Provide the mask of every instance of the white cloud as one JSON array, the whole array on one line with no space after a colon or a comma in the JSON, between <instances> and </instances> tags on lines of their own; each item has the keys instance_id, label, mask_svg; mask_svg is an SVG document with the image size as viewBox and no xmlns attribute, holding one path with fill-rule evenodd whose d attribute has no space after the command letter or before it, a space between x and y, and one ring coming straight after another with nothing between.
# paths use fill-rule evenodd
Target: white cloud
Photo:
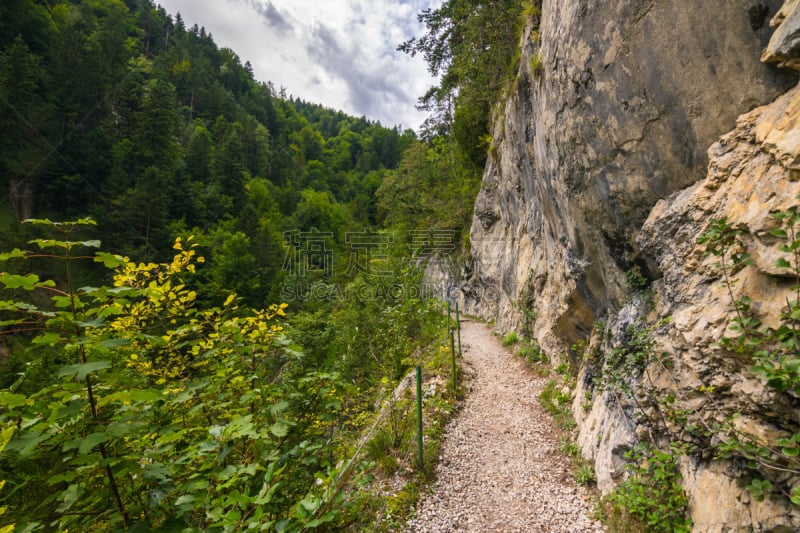
<instances>
[{"instance_id":1,"label":"white cloud","mask_svg":"<svg viewBox=\"0 0 800 533\"><path fill-rule=\"evenodd\" d=\"M377 120L388 126L400 124L417 129L426 116L413 106L433 82L421 57L411 58L395 50L398 44L421 31L415 16L424 8L440 4L439 0L250 0L159 0L172 15L180 11L187 26L197 23L213 34L217 45L234 49L243 62L250 60L257 79L285 87L295 97Z\"/></svg>"}]
</instances>

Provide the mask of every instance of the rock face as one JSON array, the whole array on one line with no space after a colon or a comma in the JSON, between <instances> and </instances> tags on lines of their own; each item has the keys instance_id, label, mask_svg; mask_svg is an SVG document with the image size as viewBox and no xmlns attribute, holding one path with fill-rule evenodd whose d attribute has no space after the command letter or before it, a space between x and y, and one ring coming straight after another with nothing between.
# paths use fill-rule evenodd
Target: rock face
<instances>
[{"instance_id":1,"label":"rock face","mask_svg":"<svg viewBox=\"0 0 800 533\"><path fill-rule=\"evenodd\" d=\"M730 272L733 298L747 296L753 300L756 313L768 325L775 327L796 282L786 269L776 267L776 259L786 255L779 250L780 240L769 233L780 225L771 213L784 212L799 203L800 183L795 178L797 157L800 153L800 85L768 105L740 116L735 129L709 148L710 162L706 179L657 203L638 236L641 249L655 257L660 274L656 312L661 318L670 317L670 325L657 331L658 350L672 354L674 366L667 375L664 369L652 368L653 379L639 385L658 395L673 395L676 399L675 409L689 411L688 423L712 429L740 413L734 424L747 435L772 442L800 431L800 400L791 394L778 394L749 370L753 360L720 348L718 340L736 334L730 328L735 313L727 286L721 282L720 258L705 254L706 247L696 241L707 228L709 220L724 218L742 233L739 237L753 264ZM747 476L734 462L687 460L681 465L697 531L754 530L767 532L778 526L800 531L800 510L776 493L761 502L754 501L736 480ZM773 483L791 488L800 481L797 475L774 476ZM726 436L719 430L710 438L694 438L697 445L706 445ZM713 501L726 503L709 505L709 491L712 487ZM678 435L682 428L668 428L672 436Z\"/></svg>"},{"instance_id":2,"label":"rock face","mask_svg":"<svg viewBox=\"0 0 800 533\"><path fill-rule=\"evenodd\" d=\"M770 23L771 27L777 28L762 56L762 62L777 62L782 66L800 70L800 25L800 0L788 0Z\"/></svg>"},{"instance_id":3,"label":"rock face","mask_svg":"<svg viewBox=\"0 0 800 533\"><path fill-rule=\"evenodd\" d=\"M780 2L727 2L711 10L706 3L678 3L670 1L614 0L600 3L577 0L543 0L538 32L531 24L522 39L523 54L519 76L503 114L495 121L493 150L475 208L471 237L474 262L467 268L463 299L471 311L497 319L499 328L511 328L520 321L519 304L535 299L539 313L536 330L548 349L558 349L559 339L570 342L590 332L592 322L624 298L624 272L637 262L645 266L635 246L636 233L655 202L703 177L708 162L705 151L720 135L734 127L736 116L772 99L792 85L794 78L758 61L770 35L769 14L778 12ZM538 68L531 68L533 56L540 58Z\"/></svg>"},{"instance_id":4,"label":"rock face","mask_svg":"<svg viewBox=\"0 0 800 533\"><path fill-rule=\"evenodd\" d=\"M688 423L711 427L739 411L741 430L771 438L800 430L798 401L775 393L748 370L751 363L731 356L715 344L730 327L731 302L714 263L695 242L713 217L726 217L738 227L755 264L738 270L736 288L752 296L767 324L776 321L791 282L776 264L776 240L767 233L775 224L769 212L793 206L800 189L800 95L796 73L759 62L759 58L793 67L798 64L798 1L720 2L711 9L707 3L631 0L542 0L540 20L530 22L523 36L520 72L503 112L496 117L490 153L471 228L471 256L455 293L466 311L496 320L499 332L528 326L552 360L578 339L589 340L592 349L604 350L624 338L629 324L671 317L654 332L658 350L671 354L674 367L654 366L632 382L632 399L668 394L676 397L676 409L688 412ZM784 496L772 495L760 503L749 496L737 462L713 461L710 452L685 456L681 467L696 531L800 531L800 515ZM595 460L599 488L610 491L623 473L622 455L646 435L646 425L631 416L632 405L616 399L595 382L598 369L586 364L579 375L574 408L584 455ZM633 298L625 274L635 267L653 282L654 305ZM679 434L685 441L708 447L722 435L694 435L680 427L669 427L654 440ZM606 339L591 338L597 319L605 319ZM773 481L785 489L798 481L787 475Z\"/></svg>"}]
</instances>

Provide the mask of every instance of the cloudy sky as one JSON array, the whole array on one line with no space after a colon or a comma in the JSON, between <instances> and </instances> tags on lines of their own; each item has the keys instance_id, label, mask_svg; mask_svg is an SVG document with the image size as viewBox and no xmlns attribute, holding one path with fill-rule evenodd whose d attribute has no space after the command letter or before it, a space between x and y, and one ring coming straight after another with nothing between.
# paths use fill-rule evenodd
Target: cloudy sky
<instances>
[{"instance_id":1,"label":"cloudy sky","mask_svg":"<svg viewBox=\"0 0 800 533\"><path fill-rule=\"evenodd\" d=\"M417 129L427 115L414 107L417 100L435 81L427 74L427 67L420 55L412 58L395 50L397 45L411 37L423 34L415 15L425 8L438 6L442 0L155 0L173 15L180 12L188 28L196 23L211 32L218 46L232 48L243 62L251 61L256 79L273 82L276 88L285 87L288 94L351 114L381 121L382 125Z\"/></svg>"}]
</instances>

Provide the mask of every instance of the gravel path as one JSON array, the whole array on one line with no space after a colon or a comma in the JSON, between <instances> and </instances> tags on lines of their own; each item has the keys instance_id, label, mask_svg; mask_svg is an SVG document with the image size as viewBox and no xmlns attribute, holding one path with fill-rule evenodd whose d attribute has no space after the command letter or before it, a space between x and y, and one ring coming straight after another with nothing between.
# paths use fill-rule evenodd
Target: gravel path
<instances>
[{"instance_id":1,"label":"gravel path","mask_svg":"<svg viewBox=\"0 0 800 533\"><path fill-rule=\"evenodd\" d=\"M422 495L416 509L416 518L408 523L408 532L603 532L602 527L588 518L591 508L586 491L576 485L570 469L570 460L560 452L557 431L551 418L539 405L538 397L547 379L535 375L520 358L512 356L483 324L465 319L462 323L462 345L465 369L468 374L468 393L461 411L449 424L445 434L433 493Z\"/></svg>"}]
</instances>

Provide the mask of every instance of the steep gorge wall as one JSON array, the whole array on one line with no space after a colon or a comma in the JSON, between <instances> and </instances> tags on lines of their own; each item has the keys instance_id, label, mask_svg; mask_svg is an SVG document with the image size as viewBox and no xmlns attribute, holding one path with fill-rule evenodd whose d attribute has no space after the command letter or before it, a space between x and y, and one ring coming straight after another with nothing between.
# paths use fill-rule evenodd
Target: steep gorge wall
<instances>
[{"instance_id":1,"label":"steep gorge wall","mask_svg":"<svg viewBox=\"0 0 800 533\"><path fill-rule=\"evenodd\" d=\"M626 326L650 312L650 319L671 316L672 323L657 330L658 346L676 356L675 373L634 384L644 396L650 388L677 394L684 408L705 424L742 411L744 424L754 432L790 431L799 421L797 406L768 392L760 380L748 374L745 361L733 361L714 345L729 325L729 304L712 271L712 263L694 243L710 217L729 216L745 230L757 264L744 270L741 286L750 288L764 303L761 312L777 316L788 283L769 263L768 212L787 207L800 190L796 182L800 94L787 91L798 82L797 75L759 61L774 30L767 24L783 5L778 1L679 2L662 0L542 0L540 20L531 22L525 32L520 72L504 108L496 116L493 147L476 204L471 233L471 255L455 295L467 311L498 321L497 330L519 329L525 320L523 308L536 311L533 333L547 353L558 354L578 339L588 339L597 319L607 319L607 330L623 337ZM737 482L735 466L700 456L684 458L681 464L696 531L800 530L800 517L784 497L754 503ZM582 369L575 405L584 455L595 460L600 488L609 491L620 478L622 455L645 431L631 416L629 406L621 405L592 382L592 368ZM657 294L655 310L631 300L624 273L636 266L653 281ZM781 45L773 43L765 58L792 66L794 36L785 23ZM708 385L718 390L712 406L698 390ZM787 2L787 20L797 15L795 0ZM591 410L580 407L587 396L592 398Z\"/></svg>"},{"instance_id":2,"label":"steep gorge wall","mask_svg":"<svg viewBox=\"0 0 800 533\"><path fill-rule=\"evenodd\" d=\"M768 14L777 12L781 2L718 2L713 9L708 3L630 0L592 2L585 0L543 0L538 33L531 25L522 38L523 54L519 76L506 105L495 122L493 154L486 169L471 231L472 263L466 271L465 304L474 312L497 319L499 327L511 327L521 319L516 306L520 297L535 300L540 311L537 333L546 337L551 331L564 341L586 335L592 322L624 299L625 289L621 273L637 262L646 266L636 248L636 234L655 202L700 179L705 173L707 147L733 126L738 115L775 98L793 83L794 78L758 61L771 33ZM540 57L538 70L530 68L533 55ZM558 339L552 338L548 348L559 348Z\"/></svg>"}]
</instances>

